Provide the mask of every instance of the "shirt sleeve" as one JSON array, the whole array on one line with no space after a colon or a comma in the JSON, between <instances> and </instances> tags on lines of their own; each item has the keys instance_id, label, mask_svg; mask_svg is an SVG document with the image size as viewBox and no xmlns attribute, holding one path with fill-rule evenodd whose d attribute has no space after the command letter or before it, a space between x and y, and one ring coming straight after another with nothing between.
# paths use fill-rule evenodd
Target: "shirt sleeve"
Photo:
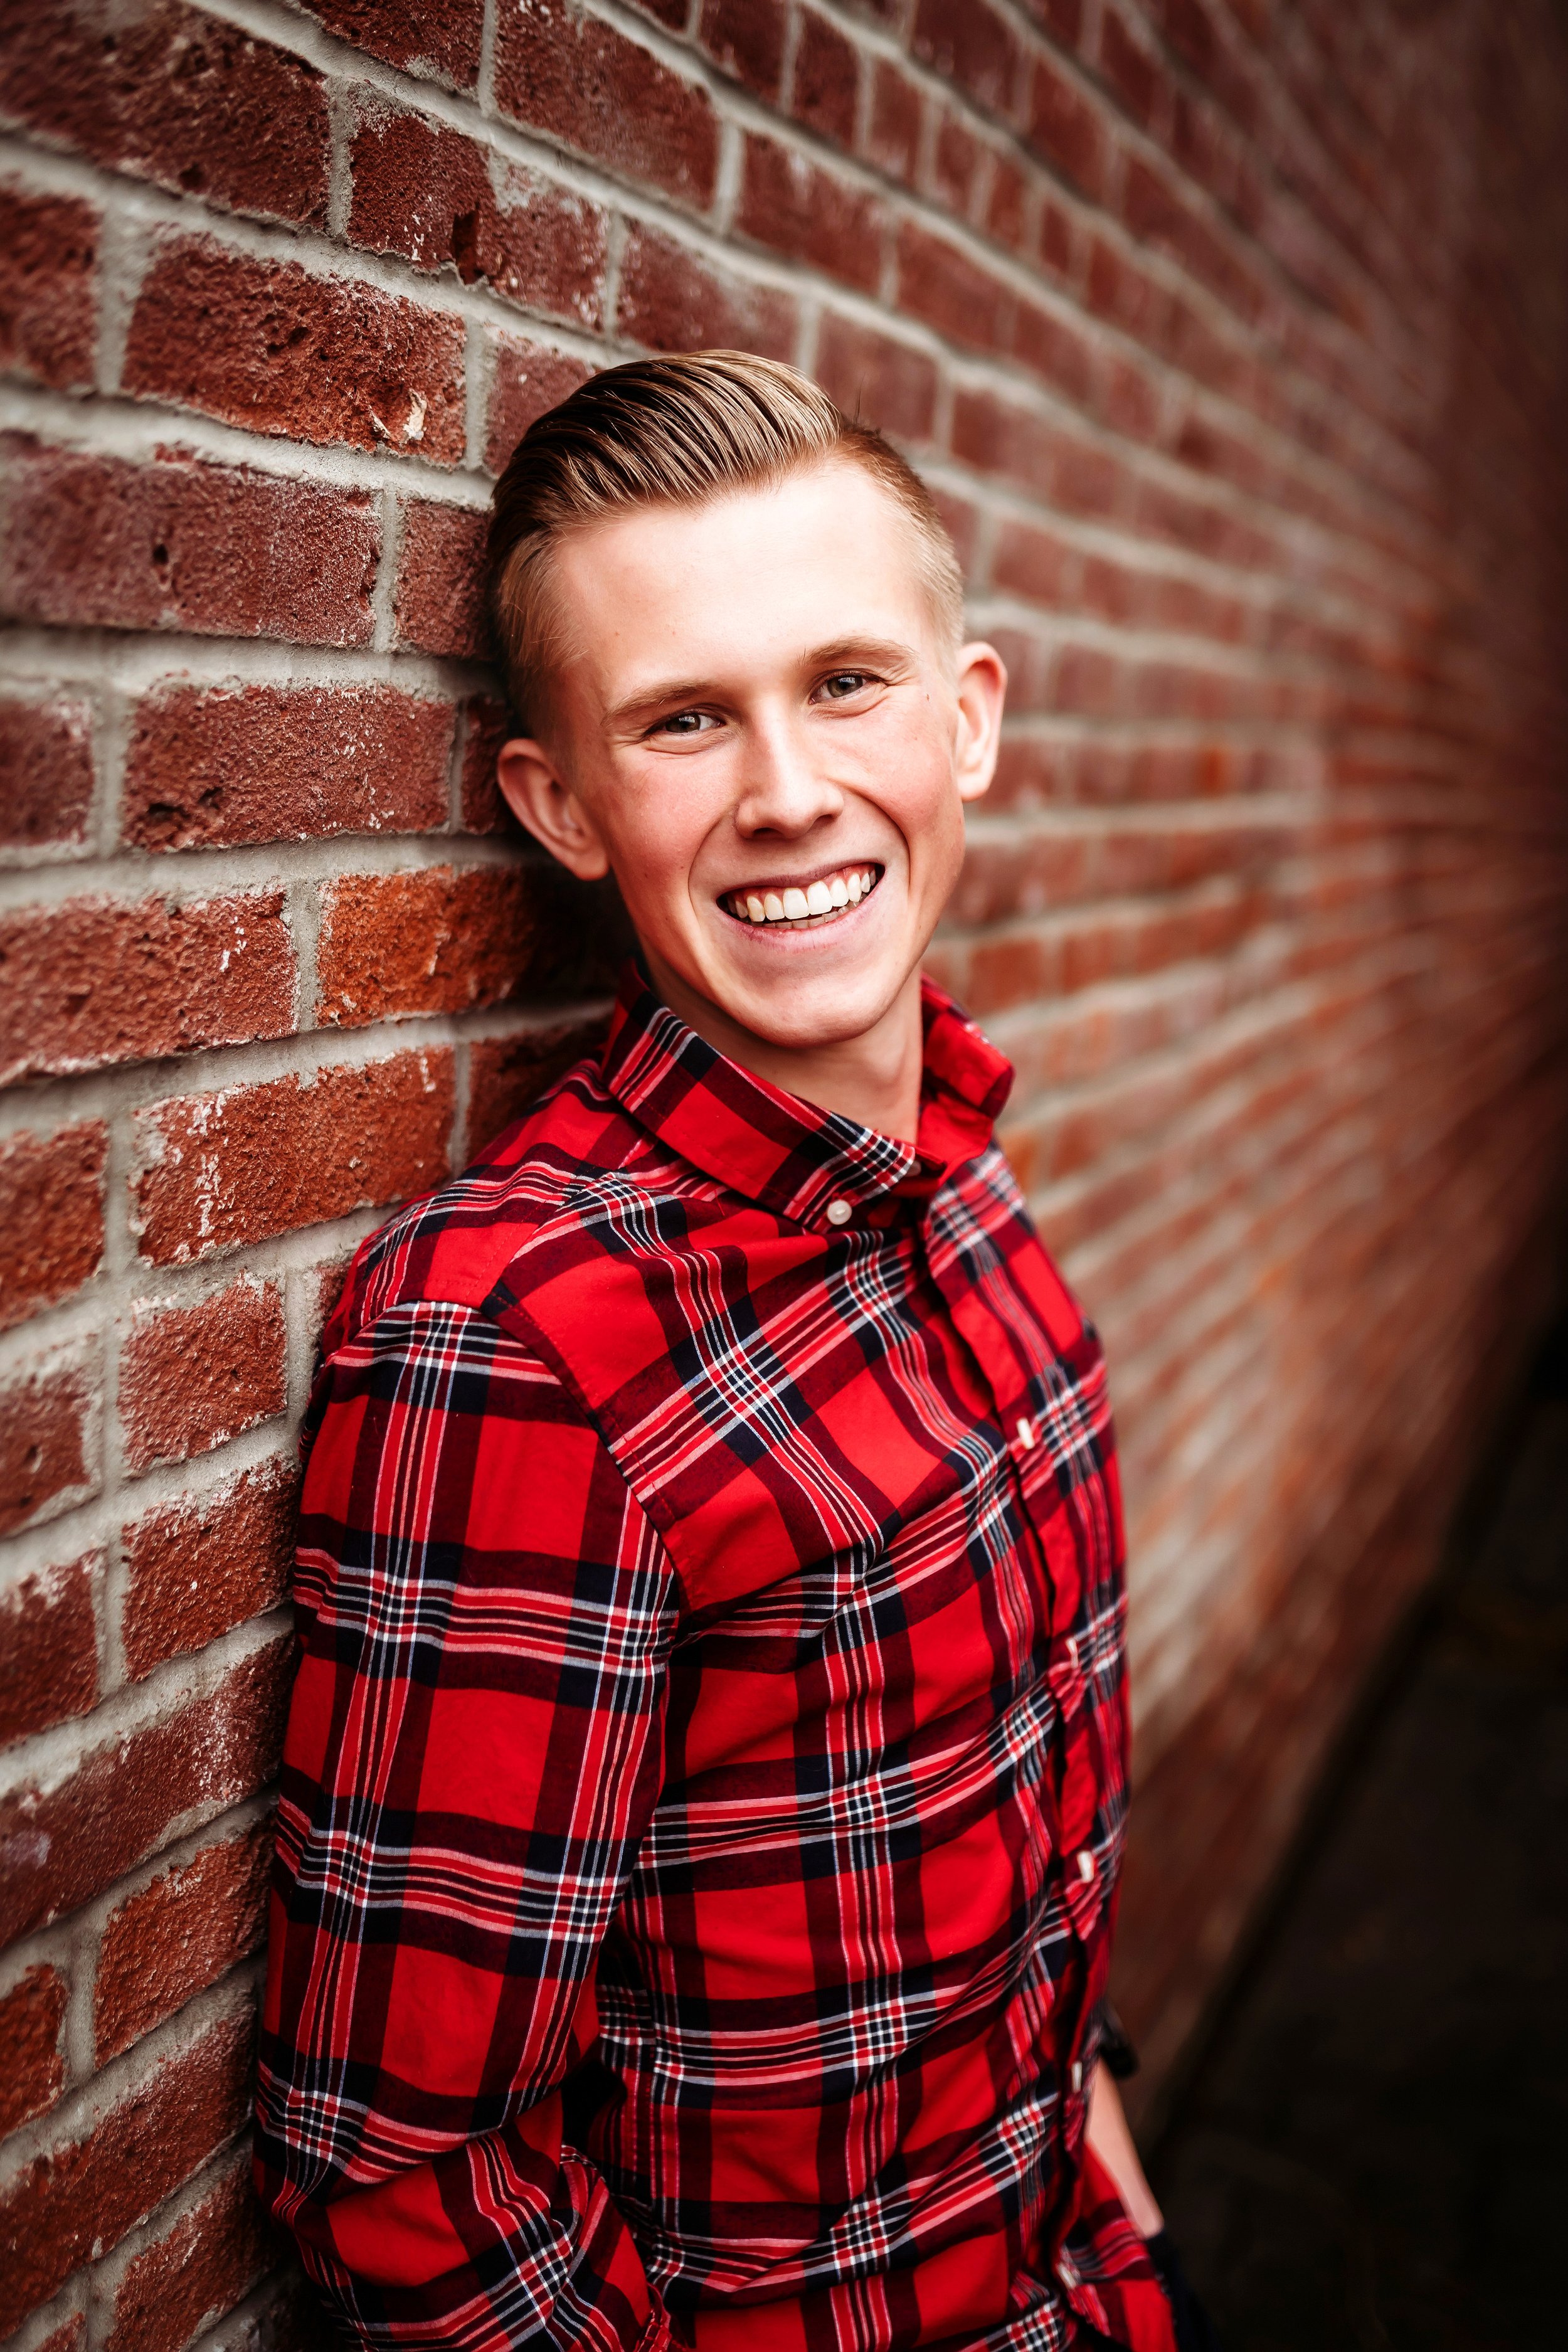
<instances>
[{"instance_id":1,"label":"shirt sleeve","mask_svg":"<svg viewBox=\"0 0 1568 2352\"><path fill-rule=\"evenodd\" d=\"M590 2162L563 2138L562 2083L595 2041L595 1959L657 1798L676 1580L667 1556L590 1422L536 1356L470 1308L425 1302L389 1313L331 1355L314 1397L298 1555L302 1650L286 1740L258 2112L257 2180L338 2317L361 2342L400 2348L548 2347L595 2352L665 2345L668 2327L624 2221Z\"/></svg>"}]
</instances>

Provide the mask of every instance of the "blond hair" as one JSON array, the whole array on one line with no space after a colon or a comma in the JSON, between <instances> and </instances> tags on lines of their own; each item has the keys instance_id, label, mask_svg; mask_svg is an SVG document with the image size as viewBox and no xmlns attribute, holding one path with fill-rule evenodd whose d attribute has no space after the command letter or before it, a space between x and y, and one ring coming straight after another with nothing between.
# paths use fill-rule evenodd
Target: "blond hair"
<instances>
[{"instance_id":1,"label":"blond hair","mask_svg":"<svg viewBox=\"0 0 1568 2352\"><path fill-rule=\"evenodd\" d=\"M962 634L963 579L952 545L925 484L875 426L846 416L811 380L782 362L736 352L710 351L629 362L595 376L531 424L496 485L487 547L489 611L514 709L526 723L540 724L559 639L547 592L550 551L565 534L616 514L654 505L695 506L729 492L775 483L798 469L837 458L858 465L890 494L917 528L921 573L942 632L955 646Z\"/></svg>"}]
</instances>

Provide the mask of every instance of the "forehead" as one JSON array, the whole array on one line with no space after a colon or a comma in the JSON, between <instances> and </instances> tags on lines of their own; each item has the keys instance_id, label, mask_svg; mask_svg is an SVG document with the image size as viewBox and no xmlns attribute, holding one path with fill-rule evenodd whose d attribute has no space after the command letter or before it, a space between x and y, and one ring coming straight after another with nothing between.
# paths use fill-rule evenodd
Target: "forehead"
<instances>
[{"instance_id":1,"label":"forehead","mask_svg":"<svg viewBox=\"0 0 1568 2352\"><path fill-rule=\"evenodd\" d=\"M928 644L935 635L918 525L893 496L858 466L837 460L789 475L776 484L729 493L699 506L641 508L574 531L554 551L552 584L568 668L618 692L627 669L678 667L684 676L770 658L860 634Z\"/></svg>"}]
</instances>

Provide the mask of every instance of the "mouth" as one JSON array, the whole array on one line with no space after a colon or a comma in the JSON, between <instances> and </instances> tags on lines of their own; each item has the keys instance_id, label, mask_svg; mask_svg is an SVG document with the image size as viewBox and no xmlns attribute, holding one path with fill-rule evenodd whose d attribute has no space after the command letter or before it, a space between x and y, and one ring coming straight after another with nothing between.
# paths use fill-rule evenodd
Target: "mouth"
<instances>
[{"instance_id":1,"label":"mouth","mask_svg":"<svg viewBox=\"0 0 1568 2352\"><path fill-rule=\"evenodd\" d=\"M844 919L875 890L886 868L869 862L846 865L805 880L769 882L723 893L718 902L728 915L749 928L796 931L824 927Z\"/></svg>"}]
</instances>

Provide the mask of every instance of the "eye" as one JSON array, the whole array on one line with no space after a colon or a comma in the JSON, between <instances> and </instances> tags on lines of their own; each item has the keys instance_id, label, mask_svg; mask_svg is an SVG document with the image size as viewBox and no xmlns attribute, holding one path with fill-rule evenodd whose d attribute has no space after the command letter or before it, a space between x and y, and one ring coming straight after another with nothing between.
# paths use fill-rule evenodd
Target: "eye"
<instances>
[{"instance_id":1,"label":"eye","mask_svg":"<svg viewBox=\"0 0 1568 2352\"><path fill-rule=\"evenodd\" d=\"M648 731L651 735L668 734L690 738L720 723L712 714L693 709L688 709L670 714L658 721Z\"/></svg>"},{"instance_id":2,"label":"eye","mask_svg":"<svg viewBox=\"0 0 1568 2352\"><path fill-rule=\"evenodd\" d=\"M832 674L823 680L820 690L828 699L838 700L849 698L874 682L870 673L858 670L844 670Z\"/></svg>"}]
</instances>

